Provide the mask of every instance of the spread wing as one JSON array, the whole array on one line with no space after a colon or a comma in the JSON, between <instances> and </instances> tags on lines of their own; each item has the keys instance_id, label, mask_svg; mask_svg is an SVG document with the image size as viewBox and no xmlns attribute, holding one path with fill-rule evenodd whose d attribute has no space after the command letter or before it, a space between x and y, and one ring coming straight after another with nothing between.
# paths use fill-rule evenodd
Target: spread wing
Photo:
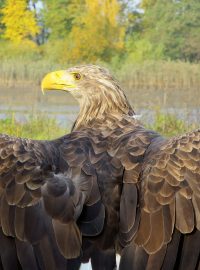
<instances>
[{"instance_id":1,"label":"spread wing","mask_svg":"<svg viewBox=\"0 0 200 270\"><path fill-rule=\"evenodd\" d=\"M138 127L135 131L127 136L127 140L123 140L124 144L119 150L116 155L122 162L124 168L123 179L123 185L121 195L120 205L119 240L121 246L125 247L130 244L138 229L140 218L139 199L140 201L140 181L138 181L140 178L145 153L147 149L151 143L152 139L160 136L154 132L145 130L143 127Z\"/></svg>"},{"instance_id":2,"label":"spread wing","mask_svg":"<svg viewBox=\"0 0 200 270\"><path fill-rule=\"evenodd\" d=\"M188 234L196 230L200 231L200 129L191 133L164 141L157 144L156 140L148 150L144 164L144 168L141 180L141 189L140 194L141 198L140 205L141 215L139 228L135 240L136 244L143 247L148 254L153 254L160 250L164 246L171 241L175 228L183 234Z\"/></svg>"},{"instance_id":3,"label":"spread wing","mask_svg":"<svg viewBox=\"0 0 200 270\"><path fill-rule=\"evenodd\" d=\"M62 139L50 142L44 141L36 141L10 137L6 135L0 135L0 223L1 229L0 236L6 243L12 247L6 250L14 252L9 255L16 256L22 265L31 264L41 268L52 269L57 269L63 264L67 264L64 258L72 258L80 255L82 239L81 234L93 236L100 233L104 223L104 208L100 201L100 194L98 188L95 172L91 168L87 158L84 140L80 145L72 142L74 138L69 137L65 140ZM27 260L24 262L23 250L27 251ZM9 263L4 251L5 256L4 263ZM63 159L61 156L61 152L65 154ZM15 249L10 241L14 242ZM68 145L65 141L69 141Z\"/></svg>"}]
</instances>

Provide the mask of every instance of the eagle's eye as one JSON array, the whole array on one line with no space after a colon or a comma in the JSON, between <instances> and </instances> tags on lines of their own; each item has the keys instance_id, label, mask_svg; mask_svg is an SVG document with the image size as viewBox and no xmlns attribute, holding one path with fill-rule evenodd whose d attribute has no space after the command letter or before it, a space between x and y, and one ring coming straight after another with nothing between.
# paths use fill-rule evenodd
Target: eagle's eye
<instances>
[{"instance_id":1,"label":"eagle's eye","mask_svg":"<svg viewBox=\"0 0 200 270\"><path fill-rule=\"evenodd\" d=\"M81 78L81 74L79 73L74 73L73 75L75 80L80 80Z\"/></svg>"}]
</instances>

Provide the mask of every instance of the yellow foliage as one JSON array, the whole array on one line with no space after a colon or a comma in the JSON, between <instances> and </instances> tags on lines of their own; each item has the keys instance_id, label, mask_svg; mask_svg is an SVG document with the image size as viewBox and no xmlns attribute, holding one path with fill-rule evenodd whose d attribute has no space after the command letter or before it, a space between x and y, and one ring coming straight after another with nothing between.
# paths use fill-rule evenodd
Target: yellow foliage
<instances>
[{"instance_id":1,"label":"yellow foliage","mask_svg":"<svg viewBox=\"0 0 200 270\"><path fill-rule=\"evenodd\" d=\"M67 47L67 55L65 55L66 59L70 62L79 62L83 61L93 62L100 58L104 60L109 60L113 55L117 51L123 50L124 42L125 28L120 23L120 19L119 15L121 6L117 0L85 0L83 5L79 5L79 9L76 11L78 15L73 22L73 26L68 38ZM75 0L70 8L75 11L75 7L78 7L80 0Z\"/></svg>"},{"instance_id":2,"label":"yellow foliage","mask_svg":"<svg viewBox=\"0 0 200 270\"><path fill-rule=\"evenodd\" d=\"M14 42L18 43L22 41L23 40L28 40L34 38L39 32L39 27L37 24L34 12L29 9L28 10L28 5L26 0L7 0L3 9L2 10L2 16L3 14L2 22L5 26L5 30L4 34L5 38L9 39Z\"/></svg>"}]
</instances>

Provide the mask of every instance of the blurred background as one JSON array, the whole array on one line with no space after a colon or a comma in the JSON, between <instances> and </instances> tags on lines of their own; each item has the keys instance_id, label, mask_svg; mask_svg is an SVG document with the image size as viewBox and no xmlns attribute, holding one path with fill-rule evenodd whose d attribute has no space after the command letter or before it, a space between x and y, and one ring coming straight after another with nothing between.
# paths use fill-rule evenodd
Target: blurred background
<instances>
[{"instance_id":1,"label":"blurred background","mask_svg":"<svg viewBox=\"0 0 200 270\"><path fill-rule=\"evenodd\" d=\"M168 136L184 132L199 127L200 111L200 0L80 0L0 0L0 132L20 136L36 138L54 138L64 134L69 131L78 111L78 105L69 94L52 92L43 97L40 90L40 82L45 73L57 69L63 69L77 64L90 63L101 65L110 69L120 82L136 112L141 118L145 125L158 131Z\"/></svg>"}]
</instances>

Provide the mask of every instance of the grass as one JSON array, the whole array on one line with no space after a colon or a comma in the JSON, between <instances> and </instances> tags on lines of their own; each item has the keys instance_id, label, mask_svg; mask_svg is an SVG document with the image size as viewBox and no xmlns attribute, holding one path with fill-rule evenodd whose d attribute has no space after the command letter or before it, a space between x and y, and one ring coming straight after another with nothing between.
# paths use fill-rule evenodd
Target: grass
<instances>
[{"instance_id":1,"label":"grass","mask_svg":"<svg viewBox=\"0 0 200 270\"><path fill-rule=\"evenodd\" d=\"M23 123L20 123L15 120L15 115L8 115L5 119L0 119L0 133L3 133L15 136L20 137L35 139L46 139L48 140L57 138L69 132L69 129L67 130L61 127L55 119L49 118L46 116L41 116L29 117L27 122ZM188 125L182 120L179 119L175 116L171 114L163 114L158 111L157 110L155 120L153 124L146 127L154 130L167 137L168 137L180 134L196 129L197 125L194 124Z\"/></svg>"},{"instance_id":2,"label":"grass","mask_svg":"<svg viewBox=\"0 0 200 270\"><path fill-rule=\"evenodd\" d=\"M187 124L185 121L178 118L173 114L166 113L161 113L160 110L156 110L155 112L155 116L154 123L151 125L146 126L148 127L148 128L156 131L164 136L169 137L179 135L196 129L200 127L196 124L198 123Z\"/></svg>"},{"instance_id":3,"label":"grass","mask_svg":"<svg viewBox=\"0 0 200 270\"><path fill-rule=\"evenodd\" d=\"M4 119L0 119L0 133L8 134L13 136L27 138L42 140L48 140L57 138L62 136L68 132L70 130L66 130L59 125L55 119L49 118L45 116L39 116L29 117L27 121L25 123L21 123L17 121L16 121L14 113L11 115L6 115L8 116Z\"/></svg>"}]
</instances>

